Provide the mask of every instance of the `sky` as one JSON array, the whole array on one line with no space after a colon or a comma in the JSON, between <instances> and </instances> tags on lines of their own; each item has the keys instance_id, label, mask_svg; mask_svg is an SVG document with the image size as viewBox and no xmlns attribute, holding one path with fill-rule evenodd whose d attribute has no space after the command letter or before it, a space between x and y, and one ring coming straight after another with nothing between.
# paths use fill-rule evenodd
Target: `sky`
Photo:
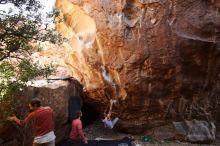
<instances>
[{"instance_id":1,"label":"sky","mask_svg":"<svg viewBox=\"0 0 220 146\"><path fill-rule=\"evenodd\" d=\"M46 21L44 21L45 23L53 24L51 25L48 27L53 27L53 25L54 24L50 22L52 22L52 19L50 19L46 18L47 15L45 14L51 12L53 10L55 3L56 0L39 0L43 6L43 9L38 12L41 12L42 13L41 18ZM0 4L0 11L6 11L6 13L9 12L10 8L12 9L12 14L14 13L18 13L18 9L16 7L15 8L13 4L8 3L6 4ZM27 11L26 13L28 13Z\"/></svg>"},{"instance_id":2,"label":"sky","mask_svg":"<svg viewBox=\"0 0 220 146\"><path fill-rule=\"evenodd\" d=\"M50 10L48 11L52 10L53 7L55 3L55 0L40 0L43 5L45 6L44 10L46 11Z\"/></svg>"},{"instance_id":3,"label":"sky","mask_svg":"<svg viewBox=\"0 0 220 146\"><path fill-rule=\"evenodd\" d=\"M50 12L52 9L54 5L56 0L40 0L40 1L43 5L44 7L43 12ZM3 10L7 12L7 10L8 12L11 7L14 11L15 10L14 6L11 4L1 4L0 6L0 10Z\"/></svg>"}]
</instances>

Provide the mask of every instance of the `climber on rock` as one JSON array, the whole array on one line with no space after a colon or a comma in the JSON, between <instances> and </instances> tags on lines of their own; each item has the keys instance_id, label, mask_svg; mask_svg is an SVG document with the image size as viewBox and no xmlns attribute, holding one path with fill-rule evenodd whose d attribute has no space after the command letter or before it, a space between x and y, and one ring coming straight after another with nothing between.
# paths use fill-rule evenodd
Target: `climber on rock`
<instances>
[{"instance_id":1,"label":"climber on rock","mask_svg":"<svg viewBox=\"0 0 220 146\"><path fill-rule=\"evenodd\" d=\"M117 102L115 101L117 100L110 100L110 106L108 114L104 113L104 117L106 118L102 119L102 123L103 122L105 127L111 129L113 129L116 123L118 122L119 118L117 117L112 120L111 121L111 116L113 103Z\"/></svg>"}]
</instances>

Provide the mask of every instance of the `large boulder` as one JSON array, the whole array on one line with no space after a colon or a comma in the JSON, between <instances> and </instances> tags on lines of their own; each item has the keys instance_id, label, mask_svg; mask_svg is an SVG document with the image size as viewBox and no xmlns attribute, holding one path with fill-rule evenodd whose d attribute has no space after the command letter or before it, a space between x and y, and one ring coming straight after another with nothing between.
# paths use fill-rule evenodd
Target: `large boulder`
<instances>
[{"instance_id":1,"label":"large boulder","mask_svg":"<svg viewBox=\"0 0 220 146\"><path fill-rule=\"evenodd\" d=\"M116 116L120 118L119 126L123 131L131 133L143 132L146 129L165 124L171 121L197 118L204 120L214 119L218 124L220 120L218 115L219 107L219 73L220 63L219 54L220 24L219 1L207 0L125 0L118 1L116 0L95 1L81 0L56 0L56 6L61 12L60 16L57 20L64 18L64 20L56 24L56 29L65 37L69 40L66 44L64 48L68 48L68 57L65 58L65 63L71 71L71 75L81 82L84 87L84 91L87 96L86 101L94 105L99 112L103 113L111 98L117 101L113 106L113 117Z\"/></svg>"}]
</instances>

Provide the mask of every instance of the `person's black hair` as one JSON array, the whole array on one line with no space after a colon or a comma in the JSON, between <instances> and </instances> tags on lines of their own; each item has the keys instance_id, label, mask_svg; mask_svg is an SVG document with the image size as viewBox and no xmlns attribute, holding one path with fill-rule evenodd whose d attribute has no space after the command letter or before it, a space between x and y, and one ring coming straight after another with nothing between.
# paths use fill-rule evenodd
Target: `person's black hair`
<instances>
[{"instance_id":1,"label":"person's black hair","mask_svg":"<svg viewBox=\"0 0 220 146\"><path fill-rule=\"evenodd\" d=\"M33 98L30 102L30 105L34 107L40 107L41 105L41 100L37 98Z\"/></svg>"},{"instance_id":2,"label":"person's black hair","mask_svg":"<svg viewBox=\"0 0 220 146\"><path fill-rule=\"evenodd\" d=\"M82 112L80 111L76 111L75 113L75 117L76 119L82 116Z\"/></svg>"}]
</instances>

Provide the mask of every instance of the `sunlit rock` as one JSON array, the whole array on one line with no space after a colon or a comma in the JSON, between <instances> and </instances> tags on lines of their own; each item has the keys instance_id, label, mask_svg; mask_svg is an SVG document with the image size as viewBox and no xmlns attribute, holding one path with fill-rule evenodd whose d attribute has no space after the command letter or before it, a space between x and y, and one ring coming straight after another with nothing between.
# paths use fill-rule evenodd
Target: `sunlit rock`
<instances>
[{"instance_id":1,"label":"sunlit rock","mask_svg":"<svg viewBox=\"0 0 220 146\"><path fill-rule=\"evenodd\" d=\"M190 119L215 120L218 124L220 120L218 115L219 107L219 87L219 70L220 66L219 51L219 30L220 23L219 2L211 0L204 1L200 0L193 1L189 0L127 0L115 1L109 0L92 1L84 0L80 1L56 0L56 6L61 10L61 17L66 18L61 24L56 24L62 35L69 38L65 48L69 48L68 56L64 61L71 71L71 75L82 83L89 102L94 105L100 113L103 113L109 103L110 98L118 100L113 106L113 117L120 117L119 127L124 131L132 133L142 132L147 129L166 124L171 121Z\"/></svg>"}]
</instances>

